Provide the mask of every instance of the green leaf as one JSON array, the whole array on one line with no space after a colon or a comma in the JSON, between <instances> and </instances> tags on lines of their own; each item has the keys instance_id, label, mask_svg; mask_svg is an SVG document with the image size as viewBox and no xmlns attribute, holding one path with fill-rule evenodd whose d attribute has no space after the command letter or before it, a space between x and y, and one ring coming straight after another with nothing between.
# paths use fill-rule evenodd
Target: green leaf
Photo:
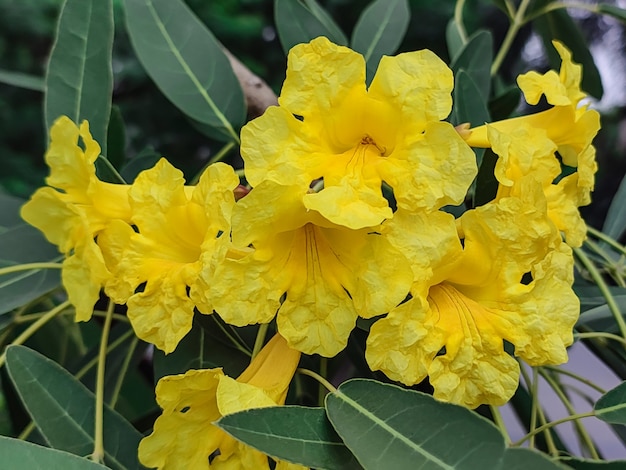
<instances>
[{"instance_id":1,"label":"green leaf","mask_svg":"<svg viewBox=\"0 0 626 470\"><path fill-rule=\"evenodd\" d=\"M116 168L121 168L126 159L126 155L125 151L126 145L126 136L123 118L119 106L113 105L111 111L108 127L107 140L107 151L106 156L110 163Z\"/></svg>"},{"instance_id":2,"label":"green leaf","mask_svg":"<svg viewBox=\"0 0 626 470\"><path fill-rule=\"evenodd\" d=\"M147 147L140 152L134 157L126 162L126 163L121 169L119 173L125 181L132 183L140 172L153 167L161 157L152 147Z\"/></svg>"},{"instance_id":3,"label":"green leaf","mask_svg":"<svg viewBox=\"0 0 626 470\"><path fill-rule=\"evenodd\" d=\"M569 15L566 10L557 10L544 14L532 23L542 38L552 68L558 70L561 62L560 58L552 44L552 40L556 39L564 44L572 53L574 62L581 64L583 68L583 72L581 88L595 98L600 99L604 93L600 75L584 38L580 30Z\"/></svg>"},{"instance_id":4,"label":"green leaf","mask_svg":"<svg viewBox=\"0 0 626 470\"><path fill-rule=\"evenodd\" d=\"M0 83L39 92L43 92L45 88L45 84L44 79L39 77L22 73L5 70L0 69Z\"/></svg>"},{"instance_id":5,"label":"green leaf","mask_svg":"<svg viewBox=\"0 0 626 470\"><path fill-rule=\"evenodd\" d=\"M612 461L604 461L581 459L579 458L565 457L560 460L567 464L571 468L578 470L622 470L626 468L626 460Z\"/></svg>"},{"instance_id":6,"label":"green leaf","mask_svg":"<svg viewBox=\"0 0 626 470\"><path fill-rule=\"evenodd\" d=\"M59 253L57 248L48 242L38 230L30 225L19 225L0 233L0 266L9 266L35 262L48 262L61 261L63 257ZM8 312L31 301L52 290L60 285L60 269L34 269L0 276L0 314Z\"/></svg>"},{"instance_id":7,"label":"green leaf","mask_svg":"<svg viewBox=\"0 0 626 470\"><path fill-rule=\"evenodd\" d=\"M352 49L362 54L366 60L367 72L367 83L371 81L377 69L379 62L383 55L390 55L396 52L406 33L410 19L410 10L407 0L375 0L362 13L353 31L351 43Z\"/></svg>"},{"instance_id":8,"label":"green leaf","mask_svg":"<svg viewBox=\"0 0 626 470\"><path fill-rule=\"evenodd\" d=\"M622 383L599 398L594 407L595 415L600 419L608 423L621 424L626 424L626 382L622 382Z\"/></svg>"},{"instance_id":9,"label":"green leaf","mask_svg":"<svg viewBox=\"0 0 626 470\"><path fill-rule=\"evenodd\" d=\"M474 197L473 198L473 207L477 207L487 203L494 199L496 195L498 187L498 182L494 175L494 171L498 156L490 149L485 149L476 180Z\"/></svg>"},{"instance_id":10,"label":"green leaf","mask_svg":"<svg viewBox=\"0 0 626 470\"><path fill-rule=\"evenodd\" d=\"M343 383L337 391L326 396L326 408L328 416L334 428L365 469L386 468L397 470L422 468L453 470L499 469L504 455L504 439L495 426L466 408L436 401L433 397L422 393L370 380L354 379Z\"/></svg>"},{"instance_id":11,"label":"green leaf","mask_svg":"<svg viewBox=\"0 0 626 470\"><path fill-rule=\"evenodd\" d=\"M453 17L448 23L446 29L446 44L448 49L448 53L452 61L456 59L463 49L467 42L463 37L463 34L457 23Z\"/></svg>"},{"instance_id":12,"label":"green leaf","mask_svg":"<svg viewBox=\"0 0 626 470\"><path fill-rule=\"evenodd\" d=\"M603 233L612 238L618 240L623 234L626 229L626 175L622 180L618 189L613 197L611 204L608 210L606 218L602 229Z\"/></svg>"},{"instance_id":13,"label":"green leaf","mask_svg":"<svg viewBox=\"0 0 626 470\"><path fill-rule=\"evenodd\" d=\"M0 233L1 233L12 227L19 225L23 225L25 223L20 216L20 208L26 201L23 199L6 194L0 193Z\"/></svg>"},{"instance_id":14,"label":"green leaf","mask_svg":"<svg viewBox=\"0 0 626 470\"><path fill-rule=\"evenodd\" d=\"M326 37L338 39L337 40L336 44L347 44L348 40L344 33L325 9L318 4L316 0L304 0L305 5L309 10L326 28L330 34L330 35Z\"/></svg>"},{"instance_id":15,"label":"green leaf","mask_svg":"<svg viewBox=\"0 0 626 470\"><path fill-rule=\"evenodd\" d=\"M49 470L53 469L74 470L105 470L107 467L86 459L64 452L40 446L26 441L0 436L0 454L2 457L2 470Z\"/></svg>"},{"instance_id":16,"label":"green leaf","mask_svg":"<svg viewBox=\"0 0 626 470\"><path fill-rule=\"evenodd\" d=\"M577 325L585 325L592 328L597 331L604 331L611 332L619 330L614 315L606 303L597 307L586 310L580 316L577 322ZM613 297L615 301L622 312L626 312L626 295L622 295Z\"/></svg>"},{"instance_id":17,"label":"green leaf","mask_svg":"<svg viewBox=\"0 0 626 470\"><path fill-rule=\"evenodd\" d=\"M333 429L327 419L324 408L312 408L296 406L282 406L267 408L253 409L225 416L215 424L237 439L275 458L303 465L307 467L342 470L357 469L361 467Z\"/></svg>"},{"instance_id":18,"label":"green leaf","mask_svg":"<svg viewBox=\"0 0 626 470\"><path fill-rule=\"evenodd\" d=\"M238 130L244 122L246 110L242 89L220 44L209 30L181 0L125 0L126 22L132 45L141 63L154 82L173 104L189 117L215 130L212 137L227 141L239 141Z\"/></svg>"},{"instance_id":19,"label":"green leaf","mask_svg":"<svg viewBox=\"0 0 626 470\"><path fill-rule=\"evenodd\" d=\"M7 369L19 395L33 420L51 447L78 455L89 455L93 450L95 396L70 374L56 363L34 351L22 346L9 346L6 353ZM137 448L142 436L121 415L105 406L104 413L105 463L113 469L137 469L144 468L138 463Z\"/></svg>"},{"instance_id":20,"label":"green leaf","mask_svg":"<svg viewBox=\"0 0 626 470\"><path fill-rule=\"evenodd\" d=\"M46 129L48 129L59 116L65 115L78 124L85 119L89 121L91 134L102 148L102 152L106 155L107 129L110 115L113 81L111 61L114 27L112 0L65 0L59 19L55 43L52 49L46 73L44 107Z\"/></svg>"},{"instance_id":21,"label":"green leaf","mask_svg":"<svg viewBox=\"0 0 626 470\"><path fill-rule=\"evenodd\" d=\"M456 73L453 95L454 102L450 120L453 125L458 125L462 123L470 123L472 127L480 126L491 121L485 100L475 80L463 68Z\"/></svg>"},{"instance_id":22,"label":"green leaf","mask_svg":"<svg viewBox=\"0 0 626 470\"><path fill-rule=\"evenodd\" d=\"M534 470L565 470L569 467L567 467L557 461L553 460L546 455L539 452L523 448L507 448L504 455L504 461L501 469L510 470L527 470L532 468Z\"/></svg>"},{"instance_id":23,"label":"green leaf","mask_svg":"<svg viewBox=\"0 0 626 470\"><path fill-rule=\"evenodd\" d=\"M622 21L622 22L626 22L626 10L609 4L600 3L596 5L599 13L600 13L609 15Z\"/></svg>"},{"instance_id":24,"label":"green leaf","mask_svg":"<svg viewBox=\"0 0 626 470\"><path fill-rule=\"evenodd\" d=\"M489 101L488 108L493 121L508 119L518 106L519 106L521 97L521 92L517 86L510 86L504 90L494 98Z\"/></svg>"},{"instance_id":25,"label":"green leaf","mask_svg":"<svg viewBox=\"0 0 626 470\"><path fill-rule=\"evenodd\" d=\"M491 77L490 68L491 68L493 52L493 41L491 32L484 30L479 30L470 37L467 43L462 50L451 64L450 67L456 75L462 69L472 78L485 102L488 100L490 91Z\"/></svg>"},{"instance_id":26,"label":"green leaf","mask_svg":"<svg viewBox=\"0 0 626 470\"><path fill-rule=\"evenodd\" d=\"M348 42L346 37L335 24L330 22L330 16L319 12L323 11L319 5L311 7L315 2L312 0L306 0L307 7L299 0L275 0L274 5L274 13L276 26L279 38L285 54L296 44L305 43L319 36L325 36L331 41L339 45L347 46Z\"/></svg>"},{"instance_id":27,"label":"green leaf","mask_svg":"<svg viewBox=\"0 0 626 470\"><path fill-rule=\"evenodd\" d=\"M191 369L205 369L222 367L225 373L233 377L238 376L246 368L250 361L250 356L233 347L224 336L218 333L217 318L212 316L195 315L193 328L180 342L175 351L167 355L158 349L154 351L154 370L155 380L167 375L181 374ZM233 328L228 325L223 324L223 328Z\"/></svg>"}]
</instances>

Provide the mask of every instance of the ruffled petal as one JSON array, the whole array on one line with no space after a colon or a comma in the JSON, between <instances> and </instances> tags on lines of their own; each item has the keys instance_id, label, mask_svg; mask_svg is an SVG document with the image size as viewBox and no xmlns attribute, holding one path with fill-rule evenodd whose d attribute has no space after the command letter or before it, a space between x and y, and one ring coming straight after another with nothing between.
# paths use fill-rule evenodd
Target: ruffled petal
<instances>
[{"instance_id":1,"label":"ruffled petal","mask_svg":"<svg viewBox=\"0 0 626 470\"><path fill-rule=\"evenodd\" d=\"M288 55L287 75L279 99L279 104L294 114L306 117L313 114L322 113L339 105L344 97L350 93L353 88L361 88L365 93L365 60L361 55L346 47L335 45L326 38L321 36L306 44L299 44L292 48Z\"/></svg>"},{"instance_id":2,"label":"ruffled petal","mask_svg":"<svg viewBox=\"0 0 626 470\"><path fill-rule=\"evenodd\" d=\"M423 50L400 54L394 57L383 56L368 91L369 96L382 101L390 101L402 114L406 119L410 119L417 126L423 128L427 122L444 120L451 111L452 103L451 93L454 85L453 73L442 60L429 50Z\"/></svg>"},{"instance_id":3,"label":"ruffled petal","mask_svg":"<svg viewBox=\"0 0 626 470\"><path fill-rule=\"evenodd\" d=\"M220 378L223 374L221 369L212 369L208 370L191 370L183 375L163 377L156 386L157 403L163 410L162 415L155 421L153 433L139 443L139 459L143 465L151 468L155 467L162 470L173 469L207 469L210 455L225 441L235 441L212 423L221 417L217 404L216 393Z\"/></svg>"},{"instance_id":4,"label":"ruffled petal","mask_svg":"<svg viewBox=\"0 0 626 470\"><path fill-rule=\"evenodd\" d=\"M446 205L459 205L464 199L470 185L477 173L475 155L451 125L447 123L431 122L425 125L424 133L410 138L398 145L392 154L379 162L377 167L381 178L392 187L398 206L408 210L423 209L438 209Z\"/></svg>"}]
</instances>

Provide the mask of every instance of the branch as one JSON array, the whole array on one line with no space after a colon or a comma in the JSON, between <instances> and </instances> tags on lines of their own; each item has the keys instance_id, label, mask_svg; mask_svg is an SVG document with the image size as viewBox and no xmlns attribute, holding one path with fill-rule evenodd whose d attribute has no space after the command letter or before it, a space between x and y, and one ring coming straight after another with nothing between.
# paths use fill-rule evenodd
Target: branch
<instances>
[{"instance_id":1,"label":"branch","mask_svg":"<svg viewBox=\"0 0 626 470\"><path fill-rule=\"evenodd\" d=\"M223 50L230 62L234 72L238 79L242 87L247 104L248 114L250 118L255 118L261 115L270 106L278 105L277 97L273 91L266 82L252 72L229 51L225 47Z\"/></svg>"}]
</instances>

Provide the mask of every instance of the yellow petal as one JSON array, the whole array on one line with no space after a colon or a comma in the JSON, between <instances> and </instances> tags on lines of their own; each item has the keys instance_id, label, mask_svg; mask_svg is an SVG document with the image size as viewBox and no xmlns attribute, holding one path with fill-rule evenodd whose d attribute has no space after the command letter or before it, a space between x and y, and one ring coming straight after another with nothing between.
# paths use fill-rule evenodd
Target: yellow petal
<instances>
[{"instance_id":1,"label":"yellow petal","mask_svg":"<svg viewBox=\"0 0 626 470\"><path fill-rule=\"evenodd\" d=\"M182 273L175 271L166 276L150 279L143 292L132 295L127 301L128 311L128 317L138 337L153 344L167 354L173 351L181 340L190 330L192 325L194 304L188 297L186 284L182 278Z\"/></svg>"},{"instance_id":2,"label":"yellow petal","mask_svg":"<svg viewBox=\"0 0 626 470\"><path fill-rule=\"evenodd\" d=\"M353 88L358 87L365 91L365 60L361 55L346 47L336 45L332 43L325 37L319 37L306 44L299 44L292 48L288 55L287 75L279 99L279 104L294 114L306 117L311 114L323 112L338 105L341 101Z\"/></svg>"},{"instance_id":3,"label":"yellow petal","mask_svg":"<svg viewBox=\"0 0 626 470\"><path fill-rule=\"evenodd\" d=\"M394 57L382 56L376 74L367 92L375 99L391 101L406 119L414 120L417 126L423 127L428 121L439 121L445 119L451 111L452 103L451 93L453 86L453 74L443 61L428 49L400 54Z\"/></svg>"},{"instance_id":4,"label":"yellow petal","mask_svg":"<svg viewBox=\"0 0 626 470\"><path fill-rule=\"evenodd\" d=\"M155 421L153 433L141 441L139 447L139 459L144 466L155 467L161 470L187 469L194 470L204 470L208 468L209 456L226 442L230 441L234 443L233 439L211 423L222 417L217 407L216 392L220 377L224 377L221 369L212 369L208 370L191 370L183 375L163 377L156 386L157 402L163 410L162 415Z\"/></svg>"}]
</instances>

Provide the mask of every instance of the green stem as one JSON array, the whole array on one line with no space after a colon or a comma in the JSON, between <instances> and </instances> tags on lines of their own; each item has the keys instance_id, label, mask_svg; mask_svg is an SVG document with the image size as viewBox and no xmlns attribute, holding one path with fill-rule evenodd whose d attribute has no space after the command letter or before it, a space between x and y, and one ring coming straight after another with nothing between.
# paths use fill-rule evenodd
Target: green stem
<instances>
[{"instance_id":1,"label":"green stem","mask_svg":"<svg viewBox=\"0 0 626 470\"><path fill-rule=\"evenodd\" d=\"M624 255L626 255L626 247L625 247L612 238L603 233L604 232L599 231L592 227L588 226L587 229L588 233L601 240L605 242L620 252Z\"/></svg>"},{"instance_id":2,"label":"green stem","mask_svg":"<svg viewBox=\"0 0 626 470\"><path fill-rule=\"evenodd\" d=\"M106 353L107 355L121 345L125 341L130 337L134 335L134 331L131 329L126 333L110 343L107 348ZM83 377L88 372L99 362L99 357L95 357L84 365L75 375L76 378L79 379Z\"/></svg>"},{"instance_id":3,"label":"green stem","mask_svg":"<svg viewBox=\"0 0 626 470\"><path fill-rule=\"evenodd\" d=\"M465 3L465 0L457 0L455 5L454 16L454 20L458 28L460 36L464 44L467 43L468 39L467 33L464 25L463 18L463 11Z\"/></svg>"},{"instance_id":4,"label":"green stem","mask_svg":"<svg viewBox=\"0 0 626 470\"><path fill-rule=\"evenodd\" d=\"M531 437L551 428L563 423L576 420L595 416L594 412L587 412L585 413L575 414L558 420L552 421L541 426L540 426L533 431L524 436L523 438L513 443L512 444L513 448L519 446Z\"/></svg>"},{"instance_id":5,"label":"green stem","mask_svg":"<svg viewBox=\"0 0 626 470\"><path fill-rule=\"evenodd\" d=\"M534 405L541 425L545 425L547 422L543 410L538 404L538 380L537 373L533 371L534 382L532 382L524 367L520 363L520 371L526 384L527 390L534 390L535 394L533 397ZM550 431L546 430L544 436L550 455L557 457L559 455L559 451L556 446L554 439ZM529 436L532 437L538 433L535 433L536 429L529 429Z\"/></svg>"},{"instance_id":6,"label":"green stem","mask_svg":"<svg viewBox=\"0 0 626 470\"><path fill-rule=\"evenodd\" d=\"M241 338L237 339L235 336L231 335L229 331L225 327L218 319L217 317L212 317L217 325L227 338L231 341L235 348L242 352L248 356L251 356L251 351L249 348Z\"/></svg>"},{"instance_id":7,"label":"green stem","mask_svg":"<svg viewBox=\"0 0 626 470\"><path fill-rule=\"evenodd\" d=\"M119 397L120 392L133 355L138 344L139 339L135 336L132 341L120 370L111 399L109 404L111 408L115 408L116 403Z\"/></svg>"},{"instance_id":8,"label":"green stem","mask_svg":"<svg viewBox=\"0 0 626 470\"><path fill-rule=\"evenodd\" d=\"M39 262L37 263L28 263L5 267L0 269L0 276L17 272L38 269L62 269L62 263L46 262Z\"/></svg>"},{"instance_id":9,"label":"green stem","mask_svg":"<svg viewBox=\"0 0 626 470\"><path fill-rule=\"evenodd\" d=\"M45 314L21 333L15 340L10 343L10 345L21 345L26 341L44 325L58 315L62 311L71 306L70 301L65 301ZM0 357L0 368L3 366L6 360L6 349Z\"/></svg>"},{"instance_id":10,"label":"green stem","mask_svg":"<svg viewBox=\"0 0 626 470\"><path fill-rule=\"evenodd\" d=\"M303 375L306 375L313 378L325 387L329 392L333 393L338 390L323 377L311 370L303 368L299 368L295 371Z\"/></svg>"},{"instance_id":11,"label":"green stem","mask_svg":"<svg viewBox=\"0 0 626 470\"><path fill-rule=\"evenodd\" d=\"M34 422L32 420L23 430L16 439L22 440L26 440L30 434L34 431L35 427L36 427Z\"/></svg>"},{"instance_id":12,"label":"green stem","mask_svg":"<svg viewBox=\"0 0 626 470\"><path fill-rule=\"evenodd\" d=\"M568 8L572 8L586 10L598 14L602 13L599 10L598 5L581 3L576 2L566 3L555 2L549 4L542 8L536 11L525 19L525 23L529 22L549 12L561 9Z\"/></svg>"},{"instance_id":13,"label":"green stem","mask_svg":"<svg viewBox=\"0 0 626 470\"><path fill-rule=\"evenodd\" d=\"M613 334L605 332L585 332L581 333L575 333L573 337L580 339L599 338L610 339L621 343L626 349L626 340L620 336Z\"/></svg>"},{"instance_id":14,"label":"green stem","mask_svg":"<svg viewBox=\"0 0 626 470\"><path fill-rule=\"evenodd\" d=\"M623 338L626 338L626 324L618 306L615 300L602 276L596 267L583 250L579 248L572 248L577 257L582 263L589 273L592 278L599 288L606 300L607 304L617 323L621 334Z\"/></svg>"},{"instance_id":15,"label":"green stem","mask_svg":"<svg viewBox=\"0 0 626 470\"><path fill-rule=\"evenodd\" d=\"M259 329L256 336L255 342L252 353L251 360L255 358L261 350L264 344L269 325L269 323L265 323L260 325Z\"/></svg>"},{"instance_id":16,"label":"green stem","mask_svg":"<svg viewBox=\"0 0 626 470\"><path fill-rule=\"evenodd\" d=\"M189 183L189 185L196 185L204 172L212 164L223 160L230 151L234 148L236 144L234 141L230 141L221 148L203 167L192 179Z\"/></svg>"},{"instance_id":17,"label":"green stem","mask_svg":"<svg viewBox=\"0 0 626 470\"><path fill-rule=\"evenodd\" d=\"M532 368L533 373L531 391L532 401L531 410L531 414L529 430L532 432L537 426L537 420L539 403L538 396L538 372L536 368ZM532 436L529 442L529 447L534 449L535 440L535 436Z\"/></svg>"},{"instance_id":18,"label":"green stem","mask_svg":"<svg viewBox=\"0 0 626 470\"><path fill-rule=\"evenodd\" d=\"M489 405L494 422L501 432L505 438L507 445L511 442L507 429L501 414L498 407Z\"/></svg>"},{"instance_id":19,"label":"green stem","mask_svg":"<svg viewBox=\"0 0 626 470\"><path fill-rule=\"evenodd\" d=\"M604 394L608 391L600 387L591 381L581 376L570 371L553 366L543 366L543 368L547 369L553 372L568 376L592 388L602 394Z\"/></svg>"},{"instance_id":20,"label":"green stem","mask_svg":"<svg viewBox=\"0 0 626 470\"><path fill-rule=\"evenodd\" d=\"M552 388L559 398L567 410L567 412L571 415L575 414L575 410L571 402L564 392L561 385L552 377L543 370L538 371ZM600 458L594 444L587 431L582 425L578 419L574 423L580 439L583 442L590 452L592 457L596 460Z\"/></svg>"},{"instance_id":21,"label":"green stem","mask_svg":"<svg viewBox=\"0 0 626 470\"><path fill-rule=\"evenodd\" d=\"M492 64L491 71L492 76L496 75L514 40L517 34L524 23L524 17L526 10L531 2L531 0L522 0L512 20L512 22L509 28L501 46Z\"/></svg>"},{"instance_id":22,"label":"green stem","mask_svg":"<svg viewBox=\"0 0 626 470\"><path fill-rule=\"evenodd\" d=\"M103 425L104 397L105 368L107 347L113 312L115 304L111 299L109 302L101 336L98 360L96 387L95 422L94 431L94 450L90 457L95 462L103 463L104 458Z\"/></svg>"}]
</instances>

